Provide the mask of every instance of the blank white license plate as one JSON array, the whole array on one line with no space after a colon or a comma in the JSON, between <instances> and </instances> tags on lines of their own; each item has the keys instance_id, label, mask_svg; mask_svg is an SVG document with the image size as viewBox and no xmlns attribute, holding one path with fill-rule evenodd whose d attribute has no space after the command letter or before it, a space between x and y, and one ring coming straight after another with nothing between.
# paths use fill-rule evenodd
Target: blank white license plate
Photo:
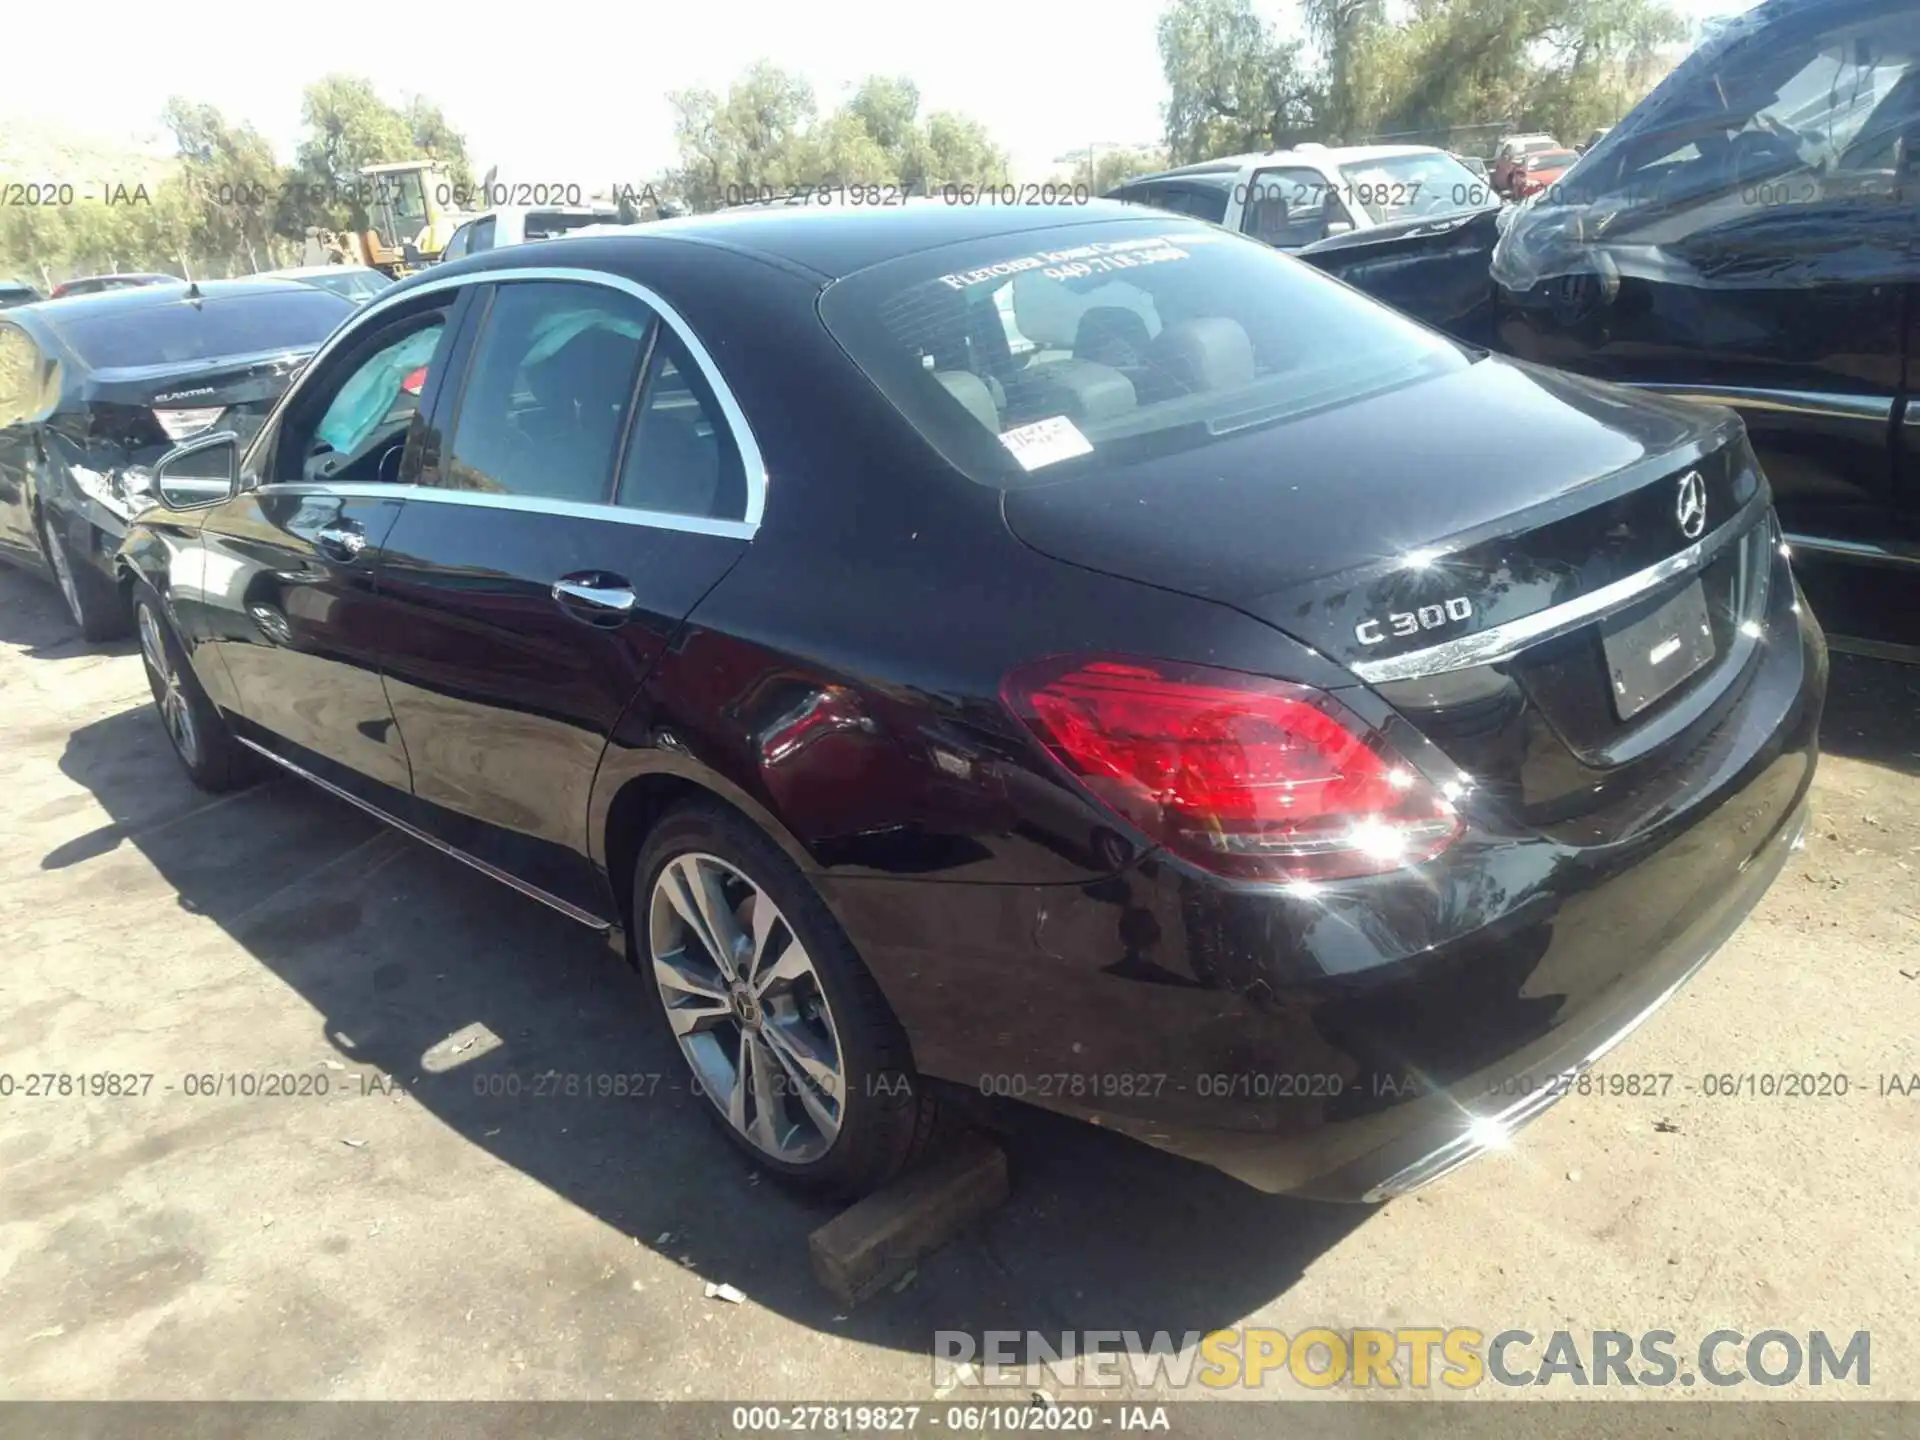
<instances>
[{"instance_id":1,"label":"blank white license plate","mask_svg":"<svg viewBox=\"0 0 1920 1440\"><path fill-rule=\"evenodd\" d=\"M1716 652L1702 585L1696 580L1650 612L1624 624L1602 626L1602 640L1616 714L1623 720L1630 719L1709 663Z\"/></svg>"}]
</instances>

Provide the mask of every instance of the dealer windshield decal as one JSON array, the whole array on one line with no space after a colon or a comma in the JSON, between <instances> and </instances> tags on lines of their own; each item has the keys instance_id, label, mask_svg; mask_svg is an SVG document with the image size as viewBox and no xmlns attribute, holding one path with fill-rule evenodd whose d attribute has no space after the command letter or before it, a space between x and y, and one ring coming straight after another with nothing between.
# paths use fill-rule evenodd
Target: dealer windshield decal
<instances>
[{"instance_id":1,"label":"dealer windshield decal","mask_svg":"<svg viewBox=\"0 0 1920 1440\"><path fill-rule=\"evenodd\" d=\"M1043 251L967 271L954 272L938 277L938 281L957 291L973 284L1041 269L1049 278L1066 279L1190 257L1183 247L1217 241L1220 237L1202 232L1176 236L1150 236L1119 241L1097 242L1060 250Z\"/></svg>"},{"instance_id":2,"label":"dealer windshield decal","mask_svg":"<svg viewBox=\"0 0 1920 1440\"><path fill-rule=\"evenodd\" d=\"M1068 417L1056 416L1018 427L998 436L1001 442L1025 470L1030 471L1065 460L1092 453L1092 445Z\"/></svg>"}]
</instances>

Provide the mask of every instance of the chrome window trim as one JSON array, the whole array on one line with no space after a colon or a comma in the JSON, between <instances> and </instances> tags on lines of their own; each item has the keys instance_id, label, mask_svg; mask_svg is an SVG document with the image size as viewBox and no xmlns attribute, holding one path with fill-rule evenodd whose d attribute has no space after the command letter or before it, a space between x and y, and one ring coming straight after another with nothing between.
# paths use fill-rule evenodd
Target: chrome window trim
<instances>
[{"instance_id":1,"label":"chrome window trim","mask_svg":"<svg viewBox=\"0 0 1920 1440\"><path fill-rule=\"evenodd\" d=\"M1675 578L1702 567L1710 557L1750 528L1757 503L1751 502L1719 528L1665 559L1574 599L1467 636L1377 660L1355 662L1349 667L1362 681L1373 684L1421 678L1511 659L1526 648L1584 626Z\"/></svg>"},{"instance_id":2,"label":"chrome window trim","mask_svg":"<svg viewBox=\"0 0 1920 1440\"><path fill-rule=\"evenodd\" d=\"M532 281L593 284L624 293L646 305L673 329L710 385L741 458L747 494L744 514L740 520L712 520L701 517L672 516L611 506L585 506L605 518L640 517L632 522L679 530L693 530L696 524L731 527L711 532L751 539L763 517L767 484L766 464L744 414L711 355L688 324L658 293L640 283L610 272L572 267L483 268L412 284L398 295L390 291L364 305L330 335L303 369L302 380L318 372L351 332L362 334L362 324L411 305L420 296L459 290L464 286ZM302 386L298 381L285 393L259 431L260 437L269 434ZM385 487L422 495L439 488L428 486ZM471 499L477 492L447 492ZM536 500L541 497L500 497L491 498ZM566 506L574 502L554 501L541 503ZM289 487L303 482L288 481L277 484Z\"/></svg>"},{"instance_id":3,"label":"chrome window trim","mask_svg":"<svg viewBox=\"0 0 1920 1440\"><path fill-rule=\"evenodd\" d=\"M1682 400L1762 412L1792 414L1824 418L1884 422L1890 419L1894 403L1892 398L1824 392L1716 385L1693 385L1658 382L1628 382L1630 388Z\"/></svg>"},{"instance_id":4,"label":"chrome window trim","mask_svg":"<svg viewBox=\"0 0 1920 1440\"><path fill-rule=\"evenodd\" d=\"M345 483L290 481L257 486L252 493L298 494L367 499L393 498L426 503L556 515L633 525L640 527L744 540L752 540L757 527L746 522L650 511L610 504L570 501L556 498L381 482L349 482Z\"/></svg>"},{"instance_id":5,"label":"chrome window trim","mask_svg":"<svg viewBox=\"0 0 1920 1440\"><path fill-rule=\"evenodd\" d=\"M608 921L442 840L249 738L235 735L241 744L294 775L341 799L401 832L556 910L571 919L599 933L610 933L613 927Z\"/></svg>"},{"instance_id":6,"label":"chrome window trim","mask_svg":"<svg viewBox=\"0 0 1920 1440\"><path fill-rule=\"evenodd\" d=\"M1823 555L1882 566L1902 568L1920 568L1920 545L1910 545L1895 541L1883 544L1871 541L1818 536L1799 532L1787 532L1783 538L1794 552Z\"/></svg>"}]
</instances>

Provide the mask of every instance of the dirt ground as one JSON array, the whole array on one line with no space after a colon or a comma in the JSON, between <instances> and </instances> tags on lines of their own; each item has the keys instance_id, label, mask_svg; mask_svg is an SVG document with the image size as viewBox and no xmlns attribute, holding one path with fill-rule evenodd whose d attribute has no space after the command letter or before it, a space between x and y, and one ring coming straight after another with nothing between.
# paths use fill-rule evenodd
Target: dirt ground
<instances>
[{"instance_id":1,"label":"dirt ground","mask_svg":"<svg viewBox=\"0 0 1920 1440\"><path fill-rule=\"evenodd\" d=\"M849 1312L810 1276L805 1237L830 1214L757 1179L699 1112L641 986L588 932L290 778L217 800L192 790L169 752L130 645L95 653L79 643L50 587L0 570L0 938L0 1072L151 1072L146 1096L0 1098L0 1394L16 1398L923 1398L931 1396L934 1331L1410 1326L1677 1332L1682 1349L1714 1329L1871 1332L1871 1397L1920 1399L1920 1097L1880 1094L1880 1076L1920 1074L1920 670L1837 656L1810 843L1718 958L1604 1067L1679 1077L1665 1097L1572 1097L1527 1131L1519 1146L1377 1212L1280 1200L1092 1129L1032 1114L1007 1139L1014 1196L891 1293ZM618 1101L482 1094L545 1071L659 1075L653 1094ZM1706 1097L1699 1076L1809 1071L1847 1074L1845 1098ZM321 1096L193 1095L197 1076L292 1074ZM1718 1392L1749 1399L1861 1393L1801 1383ZM705 1296L708 1281L738 1287L743 1304Z\"/></svg>"}]
</instances>

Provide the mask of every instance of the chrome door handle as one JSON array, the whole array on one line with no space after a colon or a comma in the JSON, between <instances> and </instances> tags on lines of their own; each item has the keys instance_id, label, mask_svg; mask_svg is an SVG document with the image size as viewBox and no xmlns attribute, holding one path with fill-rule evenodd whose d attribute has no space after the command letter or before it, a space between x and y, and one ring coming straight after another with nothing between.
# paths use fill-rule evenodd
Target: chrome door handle
<instances>
[{"instance_id":1,"label":"chrome door handle","mask_svg":"<svg viewBox=\"0 0 1920 1440\"><path fill-rule=\"evenodd\" d=\"M630 615L638 602L632 587L615 577L597 576L583 579L565 578L555 582L551 594L563 607L584 609L600 616L612 617Z\"/></svg>"},{"instance_id":2,"label":"chrome door handle","mask_svg":"<svg viewBox=\"0 0 1920 1440\"><path fill-rule=\"evenodd\" d=\"M317 530L316 541L318 547L339 558L351 560L359 556L366 546L365 534L356 527L352 528L339 525L329 525Z\"/></svg>"}]
</instances>

